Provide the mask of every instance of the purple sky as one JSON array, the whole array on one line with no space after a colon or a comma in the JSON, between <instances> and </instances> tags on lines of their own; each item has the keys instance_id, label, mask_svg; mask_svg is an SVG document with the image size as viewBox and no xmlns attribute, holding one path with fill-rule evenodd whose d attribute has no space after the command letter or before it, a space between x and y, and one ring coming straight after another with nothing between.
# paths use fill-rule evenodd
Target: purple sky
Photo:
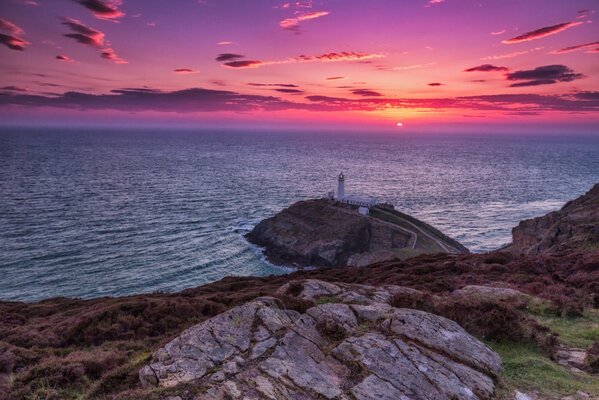
<instances>
[{"instance_id":1,"label":"purple sky","mask_svg":"<svg viewBox=\"0 0 599 400\"><path fill-rule=\"evenodd\" d=\"M433 126L564 127L596 132L599 121L599 32L597 25L597 0L549 1L388 0L366 1L338 0L325 1L141 0L1 0L0 13L0 124L34 124L109 123L213 126L292 127L296 128L349 127L402 129Z\"/></svg>"}]
</instances>

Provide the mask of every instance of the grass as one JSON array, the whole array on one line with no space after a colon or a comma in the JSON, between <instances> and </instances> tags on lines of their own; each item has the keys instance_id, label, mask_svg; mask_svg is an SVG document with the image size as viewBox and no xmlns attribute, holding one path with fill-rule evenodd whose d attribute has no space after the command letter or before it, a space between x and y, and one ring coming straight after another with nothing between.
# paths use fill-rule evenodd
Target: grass
<instances>
[{"instance_id":1,"label":"grass","mask_svg":"<svg viewBox=\"0 0 599 400\"><path fill-rule=\"evenodd\" d=\"M502 387L499 393L499 398L506 399L517 389L526 392L536 392L548 399L558 399L564 396L573 394L579 391L584 391L592 396L599 396L599 377L586 374L574 373L552 361L535 346L519 343L505 343L487 342L489 346L500 355L503 364L502 379Z\"/></svg>"},{"instance_id":2,"label":"grass","mask_svg":"<svg viewBox=\"0 0 599 400\"><path fill-rule=\"evenodd\" d=\"M594 309L585 311L582 317L563 318L556 316L536 316L536 319L542 324L548 327L554 332L559 334L562 342L569 346L585 349L591 346L593 342L599 340L599 310Z\"/></svg>"},{"instance_id":3,"label":"grass","mask_svg":"<svg viewBox=\"0 0 599 400\"><path fill-rule=\"evenodd\" d=\"M331 296L323 295L325 296L321 296L316 299L316 304L319 305L330 303L340 303L341 301L335 296Z\"/></svg>"}]
</instances>

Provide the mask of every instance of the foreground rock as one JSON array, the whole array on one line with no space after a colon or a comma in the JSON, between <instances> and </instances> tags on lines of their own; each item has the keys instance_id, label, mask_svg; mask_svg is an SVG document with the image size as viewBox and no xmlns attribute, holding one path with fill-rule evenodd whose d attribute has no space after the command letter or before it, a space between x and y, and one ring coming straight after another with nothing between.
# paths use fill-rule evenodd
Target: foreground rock
<instances>
[{"instance_id":1,"label":"foreground rock","mask_svg":"<svg viewBox=\"0 0 599 400\"><path fill-rule=\"evenodd\" d=\"M491 399L494 395L495 385L501 366L499 357L489 348L463 330L458 324L445 318L417 310L395 308L386 303L394 296L416 292L412 289L393 286L375 287L356 285L338 285L314 280L285 284L278 295L292 296L299 301L311 300L321 304L308 309L305 313L285 309L276 298L264 297L237 307L190 328L155 353L152 362L140 370L139 376L143 385L173 386L183 382L193 382L205 390L195 399L417 399Z\"/></svg>"},{"instance_id":2,"label":"foreground rock","mask_svg":"<svg viewBox=\"0 0 599 400\"><path fill-rule=\"evenodd\" d=\"M360 215L356 207L325 199L317 199L298 202L274 216L259 223L246 237L249 241L265 248L265 254L272 263L283 265L331 267L332 266L365 266L373 263L396 258L404 259L416 255L430 253L469 253L465 247L423 222L389 208L374 207L368 216Z\"/></svg>"},{"instance_id":3,"label":"foreground rock","mask_svg":"<svg viewBox=\"0 0 599 400\"><path fill-rule=\"evenodd\" d=\"M591 190L584 195L567 203L559 210L540 217L522 221L512 230L513 244L507 249L517 254L534 255L568 249L585 250L599 250L599 184L596 184Z\"/></svg>"}]
</instances>

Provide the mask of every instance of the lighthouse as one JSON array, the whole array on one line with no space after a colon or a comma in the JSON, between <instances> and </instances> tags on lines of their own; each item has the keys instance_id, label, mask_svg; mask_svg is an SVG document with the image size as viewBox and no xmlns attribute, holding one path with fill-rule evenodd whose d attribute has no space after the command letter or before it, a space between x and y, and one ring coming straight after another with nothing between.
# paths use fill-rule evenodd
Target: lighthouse
<instances>
[{"instance_id":1,"label":"lighthouse","mask_svg":"<svg viewBox=\"0 0 599 400\"><path fill-rule=\"evenodd\" d=\"M338 200L342 200L345 198L344 181L344 177L343 173L340 173L338 180L337 199Z\"/></svg>"}]
</instances>

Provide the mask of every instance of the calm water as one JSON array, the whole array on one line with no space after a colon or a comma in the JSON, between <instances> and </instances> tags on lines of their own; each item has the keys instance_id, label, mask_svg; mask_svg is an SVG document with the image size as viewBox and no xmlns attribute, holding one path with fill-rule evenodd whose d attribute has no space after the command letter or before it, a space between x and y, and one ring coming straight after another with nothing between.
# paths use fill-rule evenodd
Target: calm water
<instances>
[{"instance_id":1,"label":"calm water","mask_svg":"<svg viewBox=\"0 0 599 400\"><path fill-rule=\"evenodd\" d=\"M338 172L346 173L346 193L372 195L438 227L474 251L486 251L510 242L510 229L522 219L547 213L589 189L599 178L599 138L483 137L343 135L113 131L3 131L0 135L0 299L36 300L54 296L92 297L158 291L173 291L215 281L227 275L264 275L289 271L266 263L259 250L247 244L242 236L259 221L297 200L318 197L335 187Z\"/></svg>"}]
</instances>

